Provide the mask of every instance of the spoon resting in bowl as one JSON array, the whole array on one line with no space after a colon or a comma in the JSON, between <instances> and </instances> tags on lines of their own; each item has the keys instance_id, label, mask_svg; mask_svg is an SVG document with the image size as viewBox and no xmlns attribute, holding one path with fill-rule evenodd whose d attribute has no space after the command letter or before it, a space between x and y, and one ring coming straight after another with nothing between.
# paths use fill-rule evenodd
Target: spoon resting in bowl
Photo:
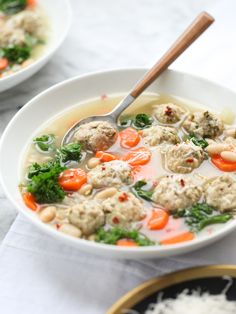
<instances>
[{"instance_id":1,"label":"spoon resting in bowl","mask_svg":"<svg viewBox=\"0 0 236 314\"><path fill-rule=\"evenodd\" d=\"M141 93L154 81L159 77L162 72L168 68L193 42L214 22L214 18L206 12L201 12L189 26L167 51L161 58L150 70L146 72L144 76L134 87L126 97L122 99L120 103L109 113L104 115L95 116L91 116L80 121L73 125L67 132L64 137L62 141L62 145L66 145L70 142L80 126L83 124L88 123L94 121L106 121L114 125L123 111L128 108Z\"/></svg>"}]
</instances>

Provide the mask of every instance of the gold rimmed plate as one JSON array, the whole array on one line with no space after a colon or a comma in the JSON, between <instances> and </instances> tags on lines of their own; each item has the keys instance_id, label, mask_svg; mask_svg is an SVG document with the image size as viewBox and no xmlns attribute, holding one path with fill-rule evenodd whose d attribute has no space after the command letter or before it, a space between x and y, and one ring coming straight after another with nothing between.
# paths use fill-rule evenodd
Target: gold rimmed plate
<instances>
[{"instance_id":1,"label":"gold rimmed plate","mask_svg":"<svg viewBox=\"0 0 236 314\"><path fill-rule=\"evenodd\" d=\"M149 304L157 302L158 296L164 299L170 298L174 299L179 294L186 289L190 292L194 290L199 290L202 292L207 292L211 294L220 294L222 292L230 281L230 285L226 292L227 299L232 300L236 300L236 265L215 265L211 266L205 266L192 268L171 273L148 281L140 285L129 292L120 299L108 310L107 314L124 314L128 313L128 310L133 310L140 314L144 314L147 309Z\"/></svg>"}]
</instances>

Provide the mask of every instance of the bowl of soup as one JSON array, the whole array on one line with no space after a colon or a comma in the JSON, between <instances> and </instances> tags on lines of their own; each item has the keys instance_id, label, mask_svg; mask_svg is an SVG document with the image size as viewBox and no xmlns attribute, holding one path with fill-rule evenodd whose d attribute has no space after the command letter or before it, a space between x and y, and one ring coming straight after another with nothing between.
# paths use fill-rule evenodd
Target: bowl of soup
<instances>
[{"instance_id":1,"label":"bowl of soup","mask_svg":"<svg viewBox=\"0 0 236 314\"><path fill-rule=\"evenodd\" d=\"M236 205L236 128L234 123L236 95L231 91L203 79L179 72L168 70L120 116L116 124L111 124L105 121L94 121L81 125L76 131L69 144L61 145L62 140L67 131L77 122L86 117L108 113L125 95L136 81L145 73L145 69L125 69L90 74L74 78L61 83L38 95L22 108L8 125L2 137L0 149L0 175L2 184L8 197L26 217L45 232L59 240L83 250L112 257L139 258L160 257L187 252L209 244L232 231L236 225L234 213Z\"/></svg>"},{"instance_id":2,"label":"bowl of soup","mask_svg":"<svg viewBox=\"0 0 236 314\"><path fill-rule=\"evenodd\" d=\"M71 11L69 2L66 0L61 0L57 1L57 5L49 1L41 0L8 0L0 2L0 26L1 30L0 39L0 91L6 90L14 86L28 78L39 70L50 58L59 47L67 34L71 21Z\"/></svg>"}]
</instances>

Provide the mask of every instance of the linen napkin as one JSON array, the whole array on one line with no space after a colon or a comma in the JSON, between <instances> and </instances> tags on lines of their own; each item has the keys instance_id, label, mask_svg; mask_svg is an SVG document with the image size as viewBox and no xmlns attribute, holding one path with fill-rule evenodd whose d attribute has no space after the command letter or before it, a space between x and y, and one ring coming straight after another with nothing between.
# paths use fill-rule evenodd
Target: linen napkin
<instances>
[{"instance_id":1,"label":"linen napkin","mask_svg":"<svg viewBox=\"0 0 236 314\"><path fill-rule=\"evenodd\" d=\"M157 260L140 260L130 261L106 259L82 252L58 242L44 234L23 217L19 215L9 231L0 248L0 313L7 314L17 313L22 314L62 314L66 313L73 314L104 314L109 307L122 295L140 283L146 280L167 272L196 265L220 263L236 264L236 231L218 242L200 250L181 256ZM236 46L232 41L236 26L235 12L236 4L231 0L226 4L220 0L212 12L217 19L217 24L209 30L210 34L204 36L176 63L175 68L204 76L234 88L236 79L232 79L236 66L231 64L236 54Z\"/></svg>"}]
</instances>

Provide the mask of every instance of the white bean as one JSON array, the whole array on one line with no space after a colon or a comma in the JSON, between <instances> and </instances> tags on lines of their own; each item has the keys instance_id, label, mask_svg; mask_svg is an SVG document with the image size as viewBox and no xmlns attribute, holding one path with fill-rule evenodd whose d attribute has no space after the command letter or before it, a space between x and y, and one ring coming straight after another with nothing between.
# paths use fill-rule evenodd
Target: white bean
<instances>
[{"instance_id":1,"label":"white bean","mask_svg":"<svg viewBox=\"0 0 236 314\"><path fill-rule=\"evenodd\" d=\"M230 129L226 129L224 132L225 135L228 136L235 138L236 136L236 128L232 128Z\"/></svg>"},{"instance_id":2,"label":"white bean","mask_svg":"<svg viewBox=\"0 0 236 314\"><path fill-rule=\"evenodd\" d=\"M232 162L236 162L236 153L231 151L222 151L224 152L220 152L222 153L220 154L222 158L226 161Z\"/></svg>"},{"instance_id":3,"label":"white bean","mask_svg":"<svg viewBox=\"0 0 236 314\"><path fill-rule=\"evenodd\" d=\"M93 186L90 184L83 184L79 191L80 194L85 196L90 195L93 189Z\"/></svg>"},{"instance_id":4,"label":"white bean","mask_svg":"<svg viewBox=\"0 0 236 314\"><path fill-rule=\"evenodd\" d=\"M51 221L55 218L56 214L56 207L54 206L49 206L45 208L39 213L39 216L42 222L43 222L47 223Z\"/></svg>"},{"instance_id":5,"label":"white bean","mask_svg":"<svg viewBox=\"0 0 236 314\"><path fill-rule=\"evenodd\" d=\"M101 199L101 200L111 197L117 193L117 189L113 187L105 189L102 191L97 193L95 197L97 199Z\"/></svg>"},{"instance_id":6,"label":"white bean","mask_svg":"<svg viewBox=\"0 0 236 314\"><path fill-rule=\"evenodd\" d=\"M94 168L98 165L100 164L100 159L95 157L94 157L90 159L89 159L87 163L88 167L90 168Z\"/></svg>"},{"instance_id":7,"label":"white bean","mask_svg":"<svg viewBox=\"0 0 236 314\"><path fill-rule=\"evenodd\" d=\"M82 233L80 229L79 229L73 225L68 223L67 223L60 225L59 231L60 231L66 234L76 237L81 237Z\"/></svg>"},{"instance_id":8,"label":"white bean","mask_svg":"<svg viewBox=\"0 0 236 314\"><path fill-rule=\"evenodd\" d=\"M222 151L226 151L230 149L229 145L221 143L214 143L216 144L211 144L206 147L206 151L211 155L218 154L222 152Z\"/></svg>"}]
</instances>

